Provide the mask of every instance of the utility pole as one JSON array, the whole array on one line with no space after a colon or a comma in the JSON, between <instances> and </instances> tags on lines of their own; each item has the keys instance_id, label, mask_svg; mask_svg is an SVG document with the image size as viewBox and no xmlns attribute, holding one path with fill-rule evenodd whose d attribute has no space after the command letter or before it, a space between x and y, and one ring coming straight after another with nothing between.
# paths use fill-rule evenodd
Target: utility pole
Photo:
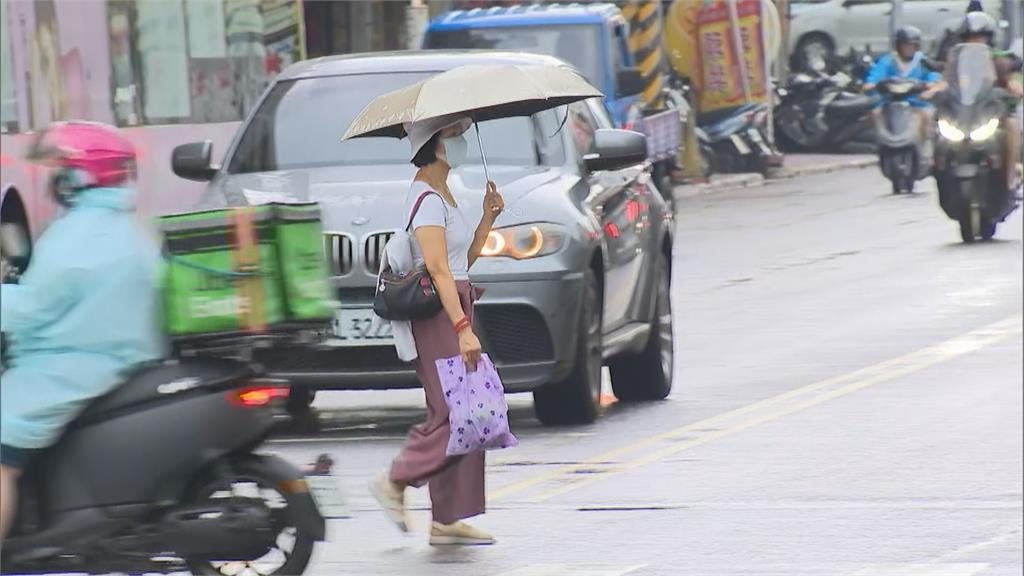
<instances>
[{"instance_id":1,"label":"utility pole","mask_svg":"<svg viewBox=\"0 0 1024 576\"><path fill-rule=\"evenodd\" d=\"M778 10L781 28L781 35L779 49L777 59L778 78L782 81L788 77L789 69L789 61L790 21L789 0L776 0L776 5Z\"/></svg>"},{"instance_id":2,"label":"utility pole","mask_svg":"<svg viewBox=\"0 0 1024 576\"><path fill-rule=\"evenodd\" d=\"M425 29L429 22L429 9L424 0L411 0L406 10L406 30L407 48L411 50L416 50L420 48L422 41Z\"/></svg>"},{"instance_id":3,"label":"utility pole","mask_svg":"<svg viewBox=\"0 0 1024 576\"><path fill-rule=\"evenodd\" d=\"M903 0L891 0L890 21L890 48L895 49L895 34L902 24L903 20Z\"/></svg>"},{"instance_id":4,"label":"utility pole","mask_svg":"<svg viewBox=\"0 0 1024 576\"><path fill-rule=\"evenodd\" d=\"M1022 27L1024 27L1024 4L1019 0L1002 0L1002 7L1003 17L1009 24L1005 40L1005 47L1008 48L1012 46L1014 40L1021 37L1023 32Z\"/></svg>"}]
</instances>

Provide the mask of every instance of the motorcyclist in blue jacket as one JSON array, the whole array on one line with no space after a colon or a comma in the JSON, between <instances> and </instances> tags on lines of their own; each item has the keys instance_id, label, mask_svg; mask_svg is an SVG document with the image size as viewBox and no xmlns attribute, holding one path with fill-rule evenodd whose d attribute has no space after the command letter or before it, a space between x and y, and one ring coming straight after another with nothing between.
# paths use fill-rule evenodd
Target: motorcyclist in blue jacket
<instances>
[{"instance_id":1,"label":"motorcyclist in blue jacket","mask_svg":"<svg viewBox=\"0 0 1024 576\"><path fill-rule=\"evenodd\" d=\"M141 230L135 214L135 191L127 186L136 170L134 148L115 128L97 123L69 122L56 124L38 135L29 157L53 168L50 192L66 211L51 223L34 248L32 259L18 284L3 284L0 293L0 329L8 339L0 392L0 537L6 537L15 513L17 478L39 452L57 441L64 429L90 401L115 387L128 367L160 357L161 349L157 319L157 287L160 258L154 239Z\"/></svg>"},{"instance_id":2,"label":"motorcyclist in blue jacket","mask_svg":"<svg viewBox=\"0 0 1024 576\"><path fill-rule=\"evenodd\" d=\"M922 141L928 144L923 148L923 153L930 156L932 148L931 143L932 108L926 101L943 88L941 74L928 68L926 64L927 57L920 51L921 39L921 31L914 26L905 26L898 29L895 36L895 51L880 57L866 74L863 90L870 93L883 81L896 78L919 81L928 87L917 97L913 97L907 100L915 109L920 116L921 135ZM876 105L876 114L886 100L880 97Z\"/></svg>"}]
</instances>

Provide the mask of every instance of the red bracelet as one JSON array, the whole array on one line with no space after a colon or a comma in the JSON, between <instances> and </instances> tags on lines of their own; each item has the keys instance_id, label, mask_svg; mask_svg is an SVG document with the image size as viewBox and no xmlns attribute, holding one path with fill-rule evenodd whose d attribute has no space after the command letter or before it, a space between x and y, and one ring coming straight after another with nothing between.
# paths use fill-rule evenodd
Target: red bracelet
<instances>
[{"instance_id":1,"label":"red bracelet","mask_svg":"<svg viewBox=\"0 0 1024 576\"><path fill-rule=\"evenodd\" d=\"M461 333L461 331L469 327L470 327L470 321L467 316L463 316L460 320L455 323L454 327L456 334Z\"/></svg>"}]
</instances>

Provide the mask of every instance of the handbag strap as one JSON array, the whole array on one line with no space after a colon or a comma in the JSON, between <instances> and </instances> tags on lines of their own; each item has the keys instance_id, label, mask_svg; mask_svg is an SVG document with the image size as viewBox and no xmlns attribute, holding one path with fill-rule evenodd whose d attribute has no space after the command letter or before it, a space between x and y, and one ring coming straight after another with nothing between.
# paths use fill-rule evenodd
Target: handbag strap
<instances>
[{"instance_id":1,"label":"handbag strap","mask_svg":"<svg viewBox=\"0 0 1024 576\"><path fill-rule=\"evenodd\" d=\"M436 192L432 190L427 190L419 196L410 214L405 230L408 234L412 225L414 219L422 203L427 196L431 195L435 195L441 198L441 196ZM443 204L443 197L442 202Z\"/></svg>"},{"instance_id":2,"label":"handbag strap","mask_svg":"<svg viewBox=\"0 0 1024 576\"><path fill-rule=\"evenodd\" d=\"M422 203L427 196L433 194L441 198L439 194L432 190L426 190L418 197L410 214L407 225L405 228L407 235L412 225L414 219ZM386 244L384 250L383 248L382 256L377 278L377 285L380 286L380 279L385 270L390 270L387 257L387 248ZM411 237L409 241L413 241Z\"/></svg>"}]
</instances>

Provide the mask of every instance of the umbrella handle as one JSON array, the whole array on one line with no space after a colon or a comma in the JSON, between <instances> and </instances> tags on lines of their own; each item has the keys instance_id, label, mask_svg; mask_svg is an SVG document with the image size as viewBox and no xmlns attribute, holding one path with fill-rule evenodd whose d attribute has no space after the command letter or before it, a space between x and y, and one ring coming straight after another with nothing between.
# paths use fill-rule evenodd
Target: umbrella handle
<instances>
[{"instance_id":1,"label":"umbrella handle","mask_svg":"<svg viewBox=\"0 0 1024 576\"><path fill-rule=\"evenodd\" d=\"M481 139L479 127L479 123L474 122L475 129L481 158L485 174L485 189L486 187L486 182L490 181L487 163Z\"/></svg>"}]
</instances>

